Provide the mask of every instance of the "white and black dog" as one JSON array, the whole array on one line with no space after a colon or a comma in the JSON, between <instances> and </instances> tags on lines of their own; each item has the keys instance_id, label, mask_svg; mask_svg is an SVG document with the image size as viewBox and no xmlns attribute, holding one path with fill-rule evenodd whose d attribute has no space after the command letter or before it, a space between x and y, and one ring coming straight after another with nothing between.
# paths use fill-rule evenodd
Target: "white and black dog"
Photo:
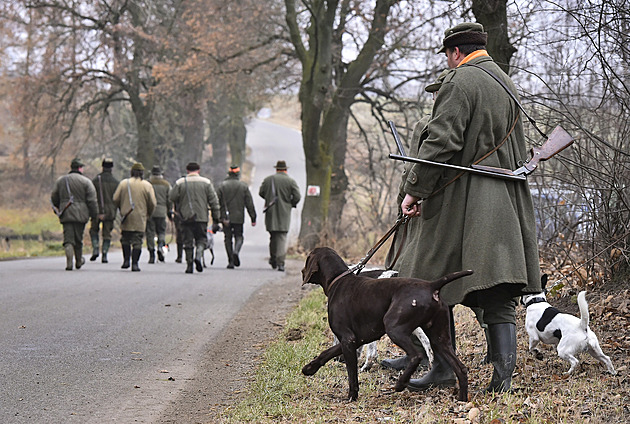
<instances>
[{"instance_id":1,"label":"white and black dog","mask_svg":"<svg viewBox=\"0 0 630 424\"><path fill-rule=\"evenodd\" d=\"M578 294L577 301L580 312L580 318L564 313L553 307L546 301L545 290L548 276L544 275L541 280L543 292L536 294L522 296L521 301L526 308L526 320L525 325L529 338L529 352L540 354L536 348L540 341L546 344L557 345L557 350L559 357L571 363L570 368L565 374L571 374L579 363L576 355L585 351L606 366L609 373L615 376L616 372L609 357L602 352L596 335L589 327L589 312L584 290Z\"/></svg>"}]
</instances>

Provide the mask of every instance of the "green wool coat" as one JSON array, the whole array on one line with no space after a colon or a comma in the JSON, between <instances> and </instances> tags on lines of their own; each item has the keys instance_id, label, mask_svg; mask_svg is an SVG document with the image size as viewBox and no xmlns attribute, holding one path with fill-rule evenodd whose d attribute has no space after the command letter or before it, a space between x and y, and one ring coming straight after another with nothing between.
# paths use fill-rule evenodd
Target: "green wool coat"
<instances>
[{"instance_id":1,"label":"green wool coat","mask_svg":"<svg viewBox=\"0 0 630 424\"><path fill-rule=\"evenodd\" d=\"M169 182L165 180L162 176L152 175L149 180L149 181L153 188L157 203L154 211L151 217L154 218L167 218L167 212L172 209L172 203L169 198L169 193L171 189L171 186Z\"/></svg>"},{"instance_id":2,"label":"green wool coat","mask_svg":"<svg viewBox=\"0 0 630 424\"><path fill-rule=\"evenodd\" d=\"M288 232L290 227L291 215L291 208L296 207L301 198L299 188L296 181L284 172L279 171L274 174L269 176L264 179L259 190L259 196L265 199L265 206L271 203L274 198L272 187L272 180L274 183L277 200L273 205L269 207L265 213L265 225L268 232L276 231L281 232Z\"/></svg>"},{"instance_id":3,"label":"green wool coat","mask_svg":"<svg viewBox=\"0 0 630 424\"><path fill-rule=\"evenodd\" d=\"M152 214L156 206L156 198L152 187L149 182L136 177L131 177L120 182L114 194L113 198L115 205L120 209L121 217L131 210L131 202L133 200L134 207L132 211L121 225L121 231L145 232L147 220ZM130 201L128 186L131 192L131 199Z\"/></svg>"},{"instance_id":4,"label":"green wool coat","mask_svg":"<svg viewBox=\"0 0 630 424\"><path fill-rule=\"evenodd\" d=\"M470 306L477 306L464 300L468 293L506 283L513 285L515 295L540 291L540 272L533 203L527 181L510 181L465 173L453 182L448 184L459 172L429 165L414 164L407 177L404 188L406 193L425 199L422 210L417 236L411 241L399 266L401 276L411 276L432 280L454 271L472 269L475 273L446 285L441 291L441 295L448 304L464 303ZM462 64L447 75L437 95L425 138L418 152L418 158L464 166L469 166L490 151L506 137L519 113L518 107L500 84L482 70ZM479 163L485 165L513 169L528 158L521 117L507 140L498 150ZM514 94L518 93L515 86L490 57L480 57L470 62L488 69L501 78Z\"/></svg>"},{"instance_id":5,"label":"green wool coat","mask_svg":"<svg viewBox=\"0 0 630 424\"><path fill-rule=\"evenodd\" d=\"M104 171L97 175L92 181L96 189L98 208L99 206L99 214L104 214L105 216L104 220L110 221L115 219L117 208L113 201L113 195L120 182L113 176L111 171Z\"/></svg>"},{"instance_id":6,"label":"green wool coat","mask_svg":"<svg viewBox=\"0 0 630 424\"><path fill-rule=\"evenodd\" d=\"M61 224L74 222L85 223L91 218L95 218L98 212L95 187L90 180L77 171L71 171L70 173L59 178L55 183L51 196L51 202L61 213L68 203L71 194L73 198L73 203L68 206L59 218Z\"/></svg>"},{"instance_id":7,"label":"green wool coat","mask_svg":"<svg viewBox=\"0 0 630 424\"><path fill-rule=\"evenodd\" d=\"M181 178L176 181L169 194L169 199L176 205L176 209L183 221L195 215L195 222L208 222L208 209L210 208L212 216L213 222L218 224L220 216L220 209L217 195L212 183L209 179L193 173Z\"/></svg>"},{"instance_id":8,"label":"green wool coat","mask_svg":"<svg viewBox=\"0 0 630 424\"><path fill-rule=\"evenodd\" d=\"M219 186L217 192L219 200L221 212L221 220L228 220L233 224L243 224L245 221L245 210L247 210L252 223L256 222L257 215L255 210L251 193L246 183L240 181L238 175L233 174L229 174L223 182Z\"/></svg>"}]
</instances>

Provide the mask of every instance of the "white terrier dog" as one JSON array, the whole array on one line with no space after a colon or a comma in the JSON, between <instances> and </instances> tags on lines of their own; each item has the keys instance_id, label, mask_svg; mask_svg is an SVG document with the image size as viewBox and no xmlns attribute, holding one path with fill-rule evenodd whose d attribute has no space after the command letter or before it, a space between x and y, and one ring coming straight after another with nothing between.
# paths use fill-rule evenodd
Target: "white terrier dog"
<instances>
[{"instance_id":1,"label":"white terrier dog","mask_svg":"<svg viewBox=\"0 0 630 424\"><path fill-rule=\"evenodd\" d=\"M548 275L543 275L542 280L543 293L522 296L521 301L526 308L526 320L525 325L529 338L529 351L541 355L536 346L541 342L546 344L557 345L558 356L570 363L570 369L563 374L571 374L579 363L575 355L585 351L606 366L609 373L615 376L616 372L609 357L602 352L596 335L589 327L589 313L588 306L585 296L586 291L582 291L578 294L577 301L581 316L580 318L564 313L553 307L546 301L545 290Z\"/></svg>"}]
</instances>

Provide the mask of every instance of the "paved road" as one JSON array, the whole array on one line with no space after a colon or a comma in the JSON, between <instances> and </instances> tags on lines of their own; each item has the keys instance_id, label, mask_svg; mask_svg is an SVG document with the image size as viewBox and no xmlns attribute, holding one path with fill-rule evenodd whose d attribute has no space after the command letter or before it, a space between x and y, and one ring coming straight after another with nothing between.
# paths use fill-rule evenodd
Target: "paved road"
<instances>
[{"instance_id":1,"label":"paved road","mask_svg":"<svg viewBox=\"0 0 630 424\"><path fill-rule=\"evenodd\" d=\"M57 423L148 422L169 404L193 376L198 362L204 352L256 290L278 280L279 274L268 266L267 234L262 215L256 227L246 226L241 268L227 271L227 262L220 233L215 240L215 262L206 272L184 275L184 265L174 263L174 249L169 253L165 264L148 265L146 250L141 259L141 273L134 273L118 268L123 259L118 251L110 252L110 264L89 263L79 271L68 272L64 270L65 259L60 257L0 262L0 423ZM251 160L256 166L251 190L259 213L263 207L257 193L262 178L274 171L273 166L278 159L288 160L290 173L304 190L303 157L299 132L261 121L250 123L247 143L252 150ZM295 210L293 224L299 224L299 210ZM294 225L292 235L295 240L298 225Z\"/></svg>"}]
</instances>

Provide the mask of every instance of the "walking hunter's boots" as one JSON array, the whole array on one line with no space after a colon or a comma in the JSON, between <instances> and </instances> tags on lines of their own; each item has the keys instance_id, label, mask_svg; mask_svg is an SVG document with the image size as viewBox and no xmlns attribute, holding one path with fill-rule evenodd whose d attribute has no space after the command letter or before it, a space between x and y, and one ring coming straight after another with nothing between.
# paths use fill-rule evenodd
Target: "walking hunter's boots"
<instances>
[{"instance_id":1,"label":"walking hunter's boots","mask_svg":"<svg viewBox=\"0 0 630 424\"><path fill-rule=\"evenodd\" d=\"M123 257L123 263L121 267L122 269L126 269L130 267L131 251L131 245L125 244L122 245Z\"/></svg>"},{"instance_id":2,"label":"walking hunter's boots","mask_svg":"<svg viewBox=\"0 0 630 424\"><path fill-rule=\"evenodd\" d=\"M92 235L91 238L91 242L93 250L92 254L90 258L90 261L94 261L98 258L99 254L99 239L98 235Z\"/></svg>"},{"instance_id":3,"label":"walking hunter's boots","mask_svg":"<svg viewBox=\"0 0 630 424\"><path fill-rule=\"evenodd\" d=\"M240 260L239 255L244 241L244 237L242 236L236 236L235 238L233 256L233 261L235 266L238 267L240 266Z\"/></svg>"},{"instance_id":4,"label":"walking hunter's boots","mask_svg":"<svg viewBox=\"0 0 630 424\"><path fill-rule=\"evenodd\" d=\"M151 250L148 250L150 256L149 259L148 263L150 264L154 264L155 262L155 250L153 249L149 249Z\"/></svg>"},{"instance_id":5,"label":"walking hunter's boots","mask_svg":"<svg viewBox=\"0 0 630 424\"><path fill-rule=\"evenodd\" d=\"M75 263L75 267L76 269L80 269L83 265L85 262L85 260L82 255L82 246L78 247L74 245Z\"/></svg>"},{"instance_id":6,"label":"walking hunter's boots","mask_svg":"<svg viewBox=\"0 0 630 424\"><path fill-rule=\"evenodd\" d=\"M65 270L70 271L73 269L74 248L74 246L70 244L66 244L64 247L65 254L66 258L66 266Z\"/></svg>"},{"instance_id":7,"label":"walking hunter's boots","mask_svg":"<svg viewBox=\"0 0 630 424\"><path fill-rule=\"evenodd\" d=\"M131 270L135 272L139 272L140 270L138 263L141 255L142 250L134 248L135 249L132 249L131 255L132 259Z\"/></svg>"},{"instance_id":8,"label":"walking hunter's boots","mask_svg":"<svg viewBox=\"0 0 630 424\"><path fill-rule=\"evenodd\" d=\"M108 261L107 254L110 247L111 241L111 240L107 239L109 240L103 240L102 249L102 255L101 262L104 263L108 263Z\"/></svg>"},{"instance_id":9,"label":"walking hunter's boots","mask_svg":"<svg viewBox=\"0 0 630 424\"><path fill-rule=\"evenodd\" d=\"M185 273L193 273L193 259L194 249L192 248L186 248L185 250L184 248L186 262L187 266Z\"/></svg>"}]
</instances>

